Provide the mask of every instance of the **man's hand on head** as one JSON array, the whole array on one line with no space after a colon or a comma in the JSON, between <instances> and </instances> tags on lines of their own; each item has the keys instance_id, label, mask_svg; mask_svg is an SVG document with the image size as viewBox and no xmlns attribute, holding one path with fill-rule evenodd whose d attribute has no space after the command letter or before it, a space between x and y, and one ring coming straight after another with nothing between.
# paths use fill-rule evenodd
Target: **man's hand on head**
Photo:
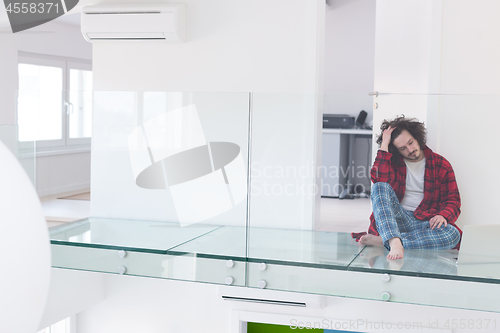
<instances>
[{"instance_id":1,"label":"man's hand on head","mask_svg":"<svg viewBox=\"0 0 500 333\"><path fill-rule=\"evenodd\" d=\"M432 217L429 221L431 229L438 228L439 228L442 226L446 227L447 225L447 221L444 217L440 215L435 215L437 216Z\"/></svg>"},{"instance_id":2,"label":"man's hand on head","mask_svg":"<svg viewBox=\"0 0 500 333\"><path fill-rule=\"evenodd\" d=\"M382 136L382 141L380 149L384 151L388 152L388 148L391 141L391 133L396 129L389 126L388 128L383 131Z\"/></svg>"}]
</instances>

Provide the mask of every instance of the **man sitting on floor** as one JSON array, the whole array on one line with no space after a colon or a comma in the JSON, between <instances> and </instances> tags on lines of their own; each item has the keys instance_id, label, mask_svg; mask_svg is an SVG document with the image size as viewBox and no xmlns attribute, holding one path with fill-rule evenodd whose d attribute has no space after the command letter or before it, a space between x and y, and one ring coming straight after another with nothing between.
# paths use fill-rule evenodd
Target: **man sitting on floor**
<instances>
[{"instance_id":1,"label":"man sitting on floor","mask_svg":"<svg viewBox=\"0 0 500 333\"><path fill-rule=\"evenodd\" d=\"M371 222L368 233L352 233L354 237L363 245L384 246L389 250L388 259L403 259L405 249L451 249L458 246L462 231L454 224L460 213L460 196L451 164L445 158L426 147L426 130L424 124L415 119L407 119L402 116L390 121L385 119L381 126L382 133L377 139L380 148L371 171L372 188L371 193L373 212L370 218Z\"/></svg>"}]
</instances>

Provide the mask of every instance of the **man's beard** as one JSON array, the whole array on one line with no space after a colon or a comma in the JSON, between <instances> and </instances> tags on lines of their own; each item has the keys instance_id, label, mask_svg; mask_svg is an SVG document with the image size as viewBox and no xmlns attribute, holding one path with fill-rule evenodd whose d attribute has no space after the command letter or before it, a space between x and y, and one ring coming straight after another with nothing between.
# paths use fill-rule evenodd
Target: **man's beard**
<instances>
[{"instance_id":1,"label":"man's beard","mask_svg":"<svg viewBox=\"0 0 500 333\"><path fill-rule=\"evenodd\" d=\"M409 154L407 159L413 160L417 160L420 156L419 152L420 151L416 150L415 151L410 154Z\"/></svg>"}]
</instances>

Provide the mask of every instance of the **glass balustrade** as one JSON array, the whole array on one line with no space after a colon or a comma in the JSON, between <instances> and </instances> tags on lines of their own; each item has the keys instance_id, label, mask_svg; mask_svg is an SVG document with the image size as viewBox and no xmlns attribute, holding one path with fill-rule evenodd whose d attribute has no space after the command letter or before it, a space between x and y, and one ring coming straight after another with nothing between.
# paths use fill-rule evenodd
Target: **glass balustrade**
<instances>
[{"instance_id":1,"label":"glass balustrade","mask_svg":"<svg viewBox=\"0 0 500 333\"><path fill-rule=\"evenodd\" d=\"M496 128L500 96L391 94L327 96L328 113L357 114L369 104L368 120L376 125L374 129L362 124L349 128L321 129L321 118L314 114L319 96L304 94L150 92L114 92L96 91L93 96L92 197L90 218L50 229L54 267L242 286L246 287L500 312L496 300L500 295L500 254L492 239L497 232L494 208L498 199L495 144L500 135ZM369 168L377 149L375 140L381 120L402 114L424 121L428 130L427 145L450 161L454 169L462 200L462 214L456 223L465 230L461 250L406 249L404 260L388 260L386 248L359 245L350 233L366 231L369 224ZM336 192L320 193L329 181L340 185ZM329 153L338 155L334 162L326 157L325 140L334 147ZM323 151L313 149L323 133ZM347 108L357 98L359 102L355 111ZM481 231L480 225L492 227ZM318 163L321 152L324 163Z\"/></svg>"},{"instance_id":2,"label":"glass balustrade","mask_svg":"<svg viewBox=\"0 0 500 333\"><path fill-rule=\"evenodd\" d=\"M18 125L14 124L9 124L5 125L0 125L0 140L12 153L16 157L33 184L33 186L36 186L36 170L35 155L36 141L21 141L19 138L19 129Z\"/></svg>"}]
</instances>

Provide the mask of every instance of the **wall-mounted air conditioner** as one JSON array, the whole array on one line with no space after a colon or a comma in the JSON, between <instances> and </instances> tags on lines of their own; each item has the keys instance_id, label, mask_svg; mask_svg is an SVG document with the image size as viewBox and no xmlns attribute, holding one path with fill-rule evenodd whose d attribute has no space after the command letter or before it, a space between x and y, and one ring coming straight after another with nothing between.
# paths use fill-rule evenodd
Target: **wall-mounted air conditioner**
<instances>
[{"instance_id":1,"label":"wall-mounted air conditioner","mask_svg":"<svg viewBox=\"0 0 500 333\"><path fill-rule=\"evenodd\" d=\"M185 41L186 9L185 5L179 4L177 5L95 5L83 7L81 17L81 27L82 33L85 39L90 42L98 40L162 40L172 42L181 42Z\"/></svg>"}]
</instances>

